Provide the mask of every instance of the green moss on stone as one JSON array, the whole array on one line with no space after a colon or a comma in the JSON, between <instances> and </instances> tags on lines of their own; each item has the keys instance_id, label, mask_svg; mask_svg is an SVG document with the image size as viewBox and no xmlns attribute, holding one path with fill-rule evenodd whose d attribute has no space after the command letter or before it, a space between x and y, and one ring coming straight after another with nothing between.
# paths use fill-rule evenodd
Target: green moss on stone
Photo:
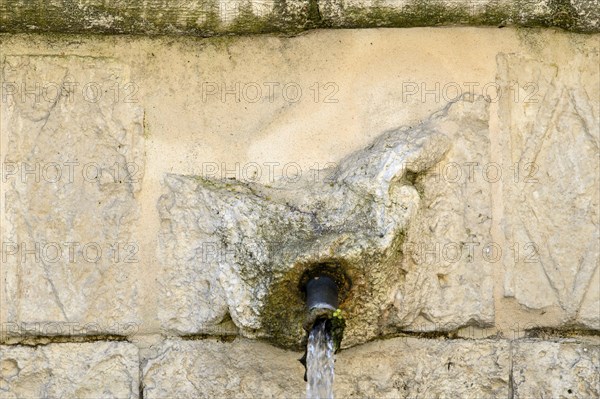
<instances>
[{"instance_id":1,"label":"green moss on stone","mask_svg":"<svg viewBox=\"0 0 600 399\"><path fill-rule=\"evenodd\" d=\"M335 27L360 28L383 27L419 27L449 25L500 26L508 25L546 27L556 27L579 32L595 32L599 29L588 26L586 21L581 20L569 0L550 0L547 4L547 10L539 9L539 4L533 3L526 0L520 0L510 3L491 2L478 9L466 3L451 3L422 0L413 0L401 8L388 6L379 1L367 7L353 6L343 9L341 18L324 20L324 25Z\"/></svg>"},{"instance_id":2,"label":"green moss on stone","mask_svg":"<svg viewBox=\"0 0 600 399\"><path fill-rule=\"evenodd\" d=\"M239 13L232 23L226 26L225 30L232 33L247 34L271 33L277 31L273 19L276 17L271 13L263 16L255 15L252 9L252 3L248 2L241 5L239 9Z\"/></svg>"},{"instance_id":3,"label":"green moss on stone","mask_svg":"<svg viewBox=\"0 0 600 399\"><path fill-rule=\"evenodd\" d=\"M84 3L74 0L63 0L59 2L24 2L16 0L7 0L0 4L1 25L0 32L47 32L121 34L165 34L190 35L206 37L216 35L274 33L294 34L307 29L332 27L336 28L411 27L449 25L468 25L501 26L511 24L519 26L556 27L577 32L599 32L598 24L592 19L587 20L580 16L570 0L550 0L546 3L533 3L527 0L517 0L513 2L494 0L483 5L467 2L462 3L428 0L413 0L402 7L392 7L380 0L368 5L344 7L344 3L319 0L277 0L273 3L265 3L267 8L259 16L254 12L250 0L240 5L212 0L174 4L131 2L126 6L110 2L90 2ZM578 3L587 13L594 12L594 4ZM232 21L222 20L228 12L237 14ZM235 10L220 9L225 3L240 8Z\"/></svg>"}]
</instances>

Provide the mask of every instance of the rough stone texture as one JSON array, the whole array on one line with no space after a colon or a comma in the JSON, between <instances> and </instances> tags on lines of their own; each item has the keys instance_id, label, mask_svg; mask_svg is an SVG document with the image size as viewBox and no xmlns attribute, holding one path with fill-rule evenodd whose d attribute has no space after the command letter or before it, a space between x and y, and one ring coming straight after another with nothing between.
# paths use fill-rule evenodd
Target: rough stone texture
<instances>
[{"instance_id":1,"label":"rough stone texture","mask_svg":"<svg viewBox=\"0 0 600 399\"><path fill-rule=\"evenodd\" d=\"M222 255L222 251L217 239L213 237L215 230L208 224L201 224L207 216L209 204L202 201L203 197L196 194L196 185L193 179L168 178L167 182L182 195L162 196L159 210L164 220L161 226L160 239L161 244L159 256L167 260L159 300L158 316L166 330L187 334L196 333L204 328L208 328L223 321L228 311L225 291L220 284L218 263ZM234 274L229 278L236 278Z\"/></svg>"},{"instance_id":2,"label":"rough stone texture","mask_svg":"<svg viewBox=\"0 0 600 399\"><path fill-rule=\"evenodd\" d=\"M489 242L490 203L487 188L465 182L462 187L450 182L439 183L439 176L422 174L437 164L444 155L451 162L463 162L469 155L473 161L483 163L488 155L487 114L484 98L473 101L462 99L414 129L398 129L385 133L372 144L342 160L336 168L319 173L326 178L315 181L310 178L292 183L281 181L269 186L209 180L198 177L168 176L165 182L169 192L161 198L159 208L163 221L161 238L166 264L172 265L161 308L166 328L191 333L199 330L208 323L220 322L228 309L234 322L245 334L264 333L284 345L299 343L303 335L304 302L298 288L303 273L328 264L339 264L353 285L341 306L348 320L345 339L348 346L373 338L390 322L382 318L381 309L388 306L390 291L401 290L394 298L396 310L388 313L394 324L409 324L422 314L440 330L456 328L472 321L482 324L493 322L493 303L491 269L483 260L473 261L467 253L455 262L425 259L418 263L412 258L400 269L401 254L414 256L425 246L472 241ZM207 246L213 246L220 256L205 258ZM196 306L200 297L212 306Z\"/></svg>"},{"instance_id":3,"label":"rough stone texture","mask_svg":"<svg viewBox=\"0 0 600 399\"><path fill-rule=\"evenodd\" d=\"M522 399L535 397L562 398L595 398L600 397L600 346L570 342L561 342L519 341L514 343L512 348L513 370L513 390L515 399Z\"/></svg>"},{"instance_id":4,"label":"rough stone texture","mask_svg":"<svg viewBox=\"0 0 600 399\"><path fill-rule=\"evenodd\" d=\"M303 380L304 367L298 361L300 354L275 348L269 345L238 338L232 343L225 343L210 339L195 341L166 340L157 349L158 354L146 361L142 368L142 380L143 398L149 399L173 397L184 398L200 398L227 397L237 398L260 397L274 398L283 397L302 397L306 386Z\"/></svg>"},{"instance_id":5,"label":"rough stone texture","mask_svg":"<svg viewBox=\"0 0 600 399\"><path fill-rule=\"evenodd\" d=\"M8 136L3 167L6 196L6 223L2 223L3 259L2 269L5 279L2 296L8 298L4 330L10 334L65 335L112 333L125 334L127 329L138 322L138 285L134 274L139 246L134 233L139 207L136 200L144 170L143 155L143 110L136 104L128 102L121 90L119 99L108 87L122 89L130 80L128 67L103 57L8 55L4 58L3 75L2 130Z\"/></svg>"},{"instance_id":6,"label":"rough stone texture","mask_svg":"<svg viewBox=\"0 0 600 399\"><path fill-rule=\"evenodd\" d=\"M159 205L164 231L162 242L166 248L180 241L189 245L187 252L192 255L189 266L195 270L202 264L203 245L214 242L225 255L206 260L208 267L199 267L200 272L217 270L233 321L248 334L260 329L277 338L283 344L298 343L302 337L303 302L298 289L301 274L321 264L341 264L355 288L351 290L348 311L350 338L361 331L364 339L372 337L374 333L367 330L377 326L377 309L382 306L389 287L376 281L395 281L393 268L385 268L394 251L401 233L417 206L418 194L410 184L402 183L408 170L417 173L434 163L445 152L447 143L443 136L424 126L409 132L393 131L384 135L368 148L347 158L323 181L299 181L296 189L277 183L271 187L213 181L195 177L167 176L166 182L169 192L161 198ZM195 330L201 328L203 320L185 318ZM178 277L181 273L175 268L171 273ZM178 222L183 219L191 220L193 224ZM167 257L166 264L175 264ZM205 281L212 280L209 274Z\"/></svg>"},{"instance_id":7,"label":"rough stone texture","mask_svg":"<svg viewBox=\"0 0 600 399\"><path fill-rule=\"evenodd\" d=\"M530 309L542 309L553 306L561 306L563 323L581 325L587 328L600 329L600 304L599 300L600 236L599 214L600 182L599 148L600 144L598 105L592 100L599 97L598 76L589 73L591 65L597 62L590 53L584 53L570 60L569 65L558 65L513 54L502 54L498 57L500 85L503 91L509 93L514 82L524 82L536 78L524 92L515 92L516 96L522 96L520 102L513 96L505 96L500 103L500 115L508 141L504 153L504 165L512 165L513 174L504 184L506 207L505 232L511 248L518 248L508 269L504 284L504 296L516 298L519 303ZM536 92L535 102L528 98Z\"/></svg>"},{"instance_id":8,"label":"rough stone texture","mask_svg":"<svg viewBox=\"0 0 600 399\"><path fill-rule=\"evenodd\" d=\"M509 347L507 341L473 341L453 340L445 341L409 338L397 338L371 343L339 354L336 361L336 397L421 398L485 398L489 397L500 398L508 397L509 363Z\"/></svg>"},{"instance_id":9,"label":"rough stone texture","mask_svg":"<svg viewBox=\"0 0 600 399\"><path fill-rule=\"evenodd\" d=\"M494 319L493 280L494 255L485 252L491 249L491 211L490 184L484 179L475 177L475 165L479 169L490 162L490 146L488 128L488 105L484 99L467 96L434 117L437 129L445 133L452 144L439 164L415 178L415 186L420 194L421 203L408 229L402 250L403 256L401 263L404 278L397 286L392 308L388 310L386 323L412 330L453 330L471 322L481 325L491 325ZM463 175L466 171L471 176Z\"/></svg>"},{"instance_id":10,"label":"rough stone texture","mask_svg":"<svg viewBox=\"0 0 600 399\"><path fill-rule=\"evenodd\" d=\"M65 343L34 347L18 346L0 346L0 398L5 399L32 398L84 398L89 399L112 398L139 398L139 367L138 350L134 345L127 343L98 341L90 343Z\"/></svg>"},{"instance_id":11,"label":"rough stone texture","mask_svg":"<svg viewBox=\"0 0 600 399\"><path fill-rule=\"evenodd\" d=\"M509 346L507 342L481 341L444 341L408 338L397 338L373 343L341 352L336 358L335 397L421 398L444 397L478 398L487 397L507 397L509 377ZM298 361L300 353L284 351L261 343L256 343L243 339L238 339L231 343L221 343L213 340L191 341L165 341L158 353L144 364L142 373L144 398L162 398L175 396L183 398L214 397L302 397L304 393L303 368Z\"/></svg>"},{"instance_id":12,"label":"rough stone texture","mask_svg":"<svg viewBox=\"0 0 600 399\"><path fill-rule=\"evenodd\" d=\"M600 24L597 0L493 1L461 0L457 1L413 0L390 1L354 0L327 0L323 1L301 0L288 1L272 0L218 0L165 2L153 1L116 1L64 0L49 2L24 2L17 0L6 0L0 6L0 31L17 32L39 31L46 32L63 32L136 33L155 34L159 33L209 35L228 33L295 32L318 27L395 27L434 26L446 24L457 24L502 26L512 24L526 26L558 27L578 31L598 31Z\"/></svg>"},{"instance_id":13,"label":"rough stone texture","mask_svg":"<svg viewBox=\"0 0 600 399\"><path fill-rule=\"evenodd\" d=\"M253 33L301 31L310 25L316 11L315 6L307 1L295 0L289 1L263 0L247 1L233 0L215 1L211 0L166 2L162 1L131 1L125 2L118 0L102 1L62 0L50 2L26 3L20 1L6 0L0 5L1 31L16 32L32 31L43 32L65 32L171 34L189 34L207 36L226 33Z\"/></svg>"},{"instance_id":14,"label":"rough stone texture","mask_svg":"<svg viewBox=\"0 0 600 399\"><path fill-rule=\"evenodd\" d=\"M226 39L0 35L3 59L2 136L2 242L24 244L16 254L2 247L0 315L2 331L29 332L34 335L131 332L124 323L136 323L148 333L231 334L233 322L249 337L284 332L282 339L297 343L302 334L300 323L288 323L290 312L300 317L302 303L290 272L329 258L347 262L360 293L344 305L363 302L362 307L348 306L349 327L345 346L400 330L452 331L465 325L487 326L513 337L512 322L523 328L546 327L598 329L599 278L597 237L598 175L598 51L597 36L534 30L456 28L319 31L293 38L258 36ZM343 201L327 196L347 189L329 177L336 167L352 171L353 153L369 147L383 132L395 130L405 135L437 131L448 143L443 153L428 170L400 172L389 187L418 193L419 206L410 212L410 223L394 217L407 214L400 204L385 208L388 215L377 215L374 204L358 201L375 188L366 186ZM100 243L104 255L94 266L77 253L75 262L47 262L25 252L40 244L40 255L46 255L43 245L71 241ZM264 232L249 233L248 212L228 223L244 235L231 237L225 227L213 232L209 226L223 222L213 212L226 205L232 218L241 210L228 205L238 196L255 208ZM43 96L23 95L22 83L35 92L35 84L78 82L72 103L68 93L54 105ZM123 171L125 162L136 162L144 183L114 183L114 161ZM109 89L98 104L82 98L83 85L94 81ZM269 178L267 163L279 163L274 177L281 177L283 164L302 167L302 180L289 179L296 169L290 168L284 183ZM103 168L101 183L82 179L83 164L94 162ZM130 250L121 245L119 263L106 244L140 244L133 264L125 262ZM327 250L335 236L368 244L363 248ZM262 86L260 100L253 103L243 91L231 94L237 84ZM483 167L497 161L503 180L489 184L483 177ZM272 269L282 272L263 284L254 284L252 272ZM532 154L538 154L537 186L525 182ZM285 98L281 87L296 83L303 95L297 103ZM39 164L41 182L35 183L35 172L21 179L22 163ZM211 176L206 166L218 168L211 177L222 182L206 188L205 179L179 178L183 175ZM263 178L257 180L238 170L257 163ZM500 245L504 256L498 261L485 249L491 241ZM371 237L390 216L396 231ZM54 168L43 169L54 161L62 167L63 179L52 184ZM539 262L529 264L530 242L540 247ZM74 183L69 184L65 162L76 160ZM234 258L248 260L245 272L226 265ZM136 85L135 103L125 102L128 82ZM475 93L456 101L452 87ZM271 221L286 213L297 216L288 224ZM373 262L368 245L389 262ZM461 168L461 178L452 181L453 164ZM279 84L272 95L267 95L266 82ZM513 164L519 163L519 180L513 184ZM475 164L473 180L467 180L468 164ZM249 181L250 190L226 177ZM118 103L113 100L116 82L121 89ZM338 228L333 213L349 223ZM211 193L207 199L197 195L197 187ZM321 210L316 206L319 195L326 197ZM391 235L398 241L383 252ZM494 100L496 84L504 92ZM69 257L68 248L63 245L63 261ZM315 212L315 225L305 214ZM208 95L206 82L217 91ZM214 201L210 213L204 203ZM466 82L479 84L469 91ZM514 244L520 251L515 263Z\"/></svg>"}]
</instances>

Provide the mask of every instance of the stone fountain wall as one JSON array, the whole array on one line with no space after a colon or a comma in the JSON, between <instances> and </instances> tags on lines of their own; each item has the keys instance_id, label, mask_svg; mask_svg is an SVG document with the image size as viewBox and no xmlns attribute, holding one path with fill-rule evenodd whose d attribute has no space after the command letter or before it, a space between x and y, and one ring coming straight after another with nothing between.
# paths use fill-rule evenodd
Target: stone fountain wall
<instances>
[{"instance_id":1,"label":"stone fountain wall","mask_svg":"<svg viewBox=\"0 0 600 399\"><path fill-rule=\"evenodd\" d=\"M299 305L294 279L306 265L334 259L348 266L354 284L343 308L349 327L335 367L337 397L597 397L600 393L599 144L600 91L598 35L549 29L470 27L402 29L318 30L296 36L162 37L56 34L13 33L0 35L1 88L1 150L0 398L45 397L195 398L200 397L303 397L303 372L294 338L300 327L280 304Z\"/></svg>"}]
</instances>

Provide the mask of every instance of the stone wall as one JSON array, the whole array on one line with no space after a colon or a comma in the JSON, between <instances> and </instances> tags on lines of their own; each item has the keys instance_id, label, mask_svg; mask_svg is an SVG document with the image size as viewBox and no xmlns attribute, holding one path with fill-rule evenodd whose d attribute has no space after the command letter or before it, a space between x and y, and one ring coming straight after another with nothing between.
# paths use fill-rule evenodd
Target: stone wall
<instances>
[{"instance_id":1,"label":"stone wall","mask_svg":"<svg viewBox=\"0 0 600 399\"><path fill-rule=\"evenodd\" d=\"M11 33L0 35L1 93L0 280L0 398L43 397L131 398L202 397L297 397L305 395L300 353L302 301L296 282L305 267L329 261L340 262L353 282L341 307L349 323L336 364L337 397L599 397L600 389L599 145L600 89L598 35L545 29L447 28L319 30L292 37L260 36L203 38Z\"/></svg>"}]
</instances>

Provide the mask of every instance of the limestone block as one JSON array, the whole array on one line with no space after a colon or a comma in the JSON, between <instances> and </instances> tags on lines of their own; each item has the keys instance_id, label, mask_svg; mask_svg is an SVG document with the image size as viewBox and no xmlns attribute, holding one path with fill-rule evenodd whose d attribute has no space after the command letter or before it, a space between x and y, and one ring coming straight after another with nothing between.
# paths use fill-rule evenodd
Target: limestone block
<instances>
[{"instance_id":1,"label":"limestone block","mask_svg":"<svg viewBox=\"0 0 600 399\"><path fill-rule=\"evenodd\" d=\"M514 343L512 350L513 368L513 390L515 399L538 397L593 398L600 396L600 346L591 344L571 342L519 341Z\"/></svg>"},{"instance_id":2,"label":"limestone block","mask_svg":"<svg viewBox=\"0 0 600 399\"><path fill-rule=\"evenodd\" d=\"M600 97L598 90L598 76L590 72L597 64L597 58L583 51L564 66L511 54L502 54L498 56L499 80L503 92L512 94L501 98L499 114L503 124L503 134L509 139L503 154L504 165L511 168L511 176L504 183L505 232L509 247L513 252L507 264L507 273L504 284L504 296L514 298L527 309L560 308L562 313L562 324L573 324L600 330L600 313L598 309L600 253L600 227L597 222L600 191L599 132L597 101ZM515 82L520 82L522 90L514 90Z\"/></svg>"},{"instance_id":3,"label":"limestone block","mask_svg":"<svg viewBox=\"0 0 600 399\"><path fill-rule=\"evenodd\" d=\"M211 339L194 341L168 340L161 344L158 355L142 365L143 397L147 399L172 397L185 398L201 398L224 397L238 398L257 397L274 398L296 396L303 396L305 384L303 380L304 369L298 360L300 354L279 349L263 343L238 338L232 343L226 343Z\"/></svg>"},{"instance_id":4,"label":"limestone block","mask_svg":"<svg viewBox=\"0 0 600 399\"><path fill-rule=\"evenodd\" d=\"M335 370L336 376L336 397L420 398L483 398L487 397L496 398L508 397L510 368L509 345L506 341L437 340L408 338L395 338L371 343L340 353L336 360Z\"/></svg>"},{"instance_id":5,"label":"limestone block","mask_svg":"<svg viewBox=\"0 0 600 399\"><path fill-rule=\"evenodd\" d=\"M336 355L334 391L336 397L380 397L385 398L412 397L458 397L471 398L508 396L509 366L509 351L507 342L478 341L444 341L408 338L396 338L370 343L344 351ZM306 386L303 380L304 369L298 360L300 353L285 351L259 342L237 339L230 344L212 340L188 341L173 340L166 341L159 350L159 354L146 362L142 368L144 398L160 398L176 396L182 398L213 397L304 397Z\"/></svg>"},{"instance_id":6,"label":"limestone block","mask_svg":"<svg viewBox=\"0 0 600 399\"><path fill-rule=\"evenodd\" d=\"M6 329L10 334L52 335L122 333L132 329L138 321L136 312L138 284L135 275L140 260L135 232L139 209L135 195L140 191L144 169L143 110L136 101L128 67L114 60L103 57L11 55L5 57L3 72L2 130L8 139L4 162L6 218L3 222L3 266L6 286L2 297L7 300ZM52 327L44 328L45 323L53 323Z\"/></svg>"},{"instance_id":7,"label":"limestone block","mask_svg":"<svg viewBox=\"0 0 600 399\"><path fill-rule=\"evenodd\" d=\"M33 347L19 346L0 346L0 397L4 399L31 398L86 398L90 399L109 398L139 398L139 368L138 349L130 343L98 341L90 343L64 343Z\"/></svg>"},{"instance_id":8,"label":"limestone block","mask_svg":"<svg viewBox=\"0 0 600 399\"><path fill-rule=\"evenodd\" d=\"M179 180L168 178L169 188L178 194L162 197L159 209L162 220L159 236L160 247L158 253L164 267L159 300L158 316L165 330L177 333L192 334L219 324L224 319L228 312L225 292L220 283L218 261L223 255L210 218L210 203L201 195L197 195L195 182L190 179Z\"/></svg>"}]
</instances>

